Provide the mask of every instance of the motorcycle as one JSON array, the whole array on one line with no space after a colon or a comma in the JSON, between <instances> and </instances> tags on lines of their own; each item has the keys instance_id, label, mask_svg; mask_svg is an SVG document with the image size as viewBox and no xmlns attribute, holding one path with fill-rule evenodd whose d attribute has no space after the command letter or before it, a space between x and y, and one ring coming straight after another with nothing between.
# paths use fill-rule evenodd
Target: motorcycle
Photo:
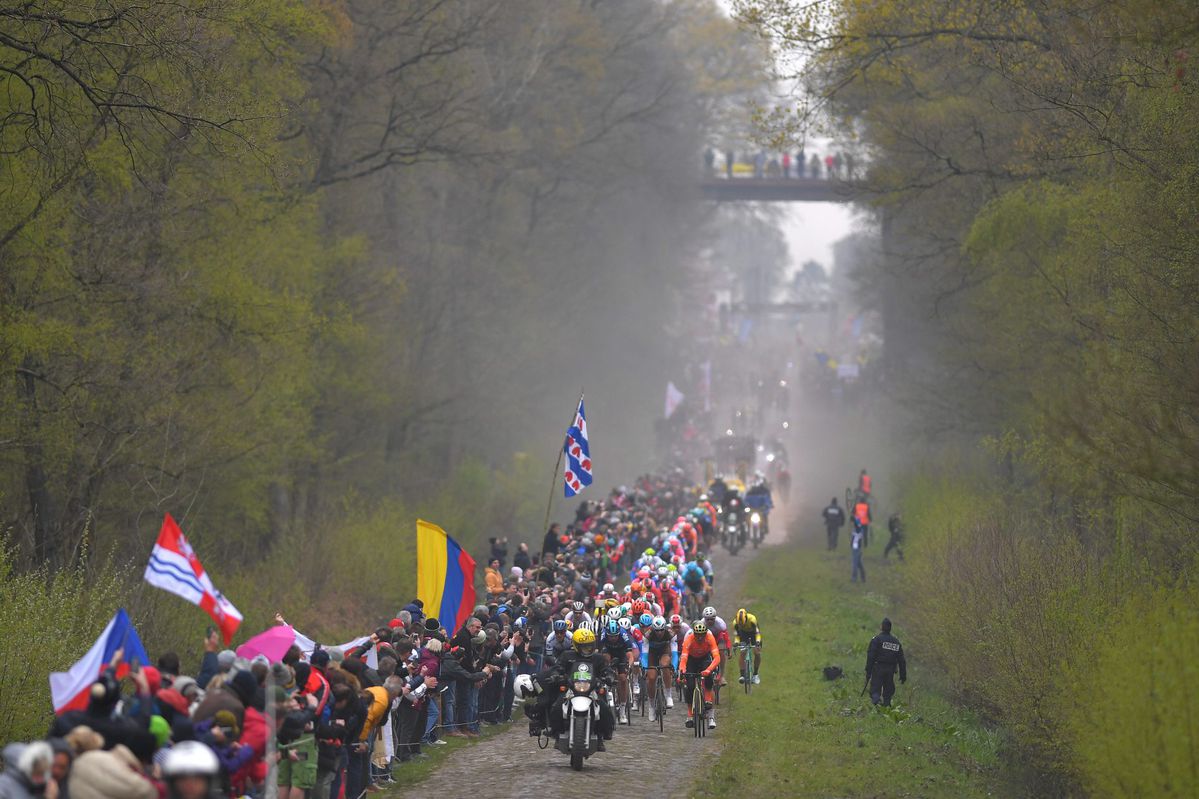
<instances>
[{"instance_id":1,"label":"motorcycle","mask_svg":"<svg viewBox=\"0 0 1199 799\"><path fill-rule=\"evenodd\" d=\"M592 666L587 663L578 663L568 685L562 710L565 721L565 733L559 735L555 747L559 751L570 756L571 767L577 771L582 769L584 761L597 751L600 745L599 725L601 696L597 685L598 677L592 671Z\"/></svg>"},{"instance_id":2,"label":"motorcycle","mask_svg":"<svg viewBox=\"0 0 1199 799\"><path fill-rule=\"evenodd\" d=\"M761 514L755 510L750 516L749 531L749 536L755 550L763 539L763 522Z\"/></svg>"},{"instance_id":3,"label":"motorcycle","mask_svg":"<svg viewBox=\"0 0 1199 799\"><path fill-rule=\"evenodd\" d=\"M743 513L744 509L739 500L732 498L725 513L723 529L723 544L730 554L735 555L745 542L745 521Z\"/></svg>"}]
</instances>

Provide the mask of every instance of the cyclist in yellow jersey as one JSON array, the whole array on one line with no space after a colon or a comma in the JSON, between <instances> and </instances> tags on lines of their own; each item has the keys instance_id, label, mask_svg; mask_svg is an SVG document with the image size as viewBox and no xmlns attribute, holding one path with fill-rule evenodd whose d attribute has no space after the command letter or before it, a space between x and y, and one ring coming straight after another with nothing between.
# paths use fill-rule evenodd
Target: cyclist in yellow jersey
<instances>
[{"instance_id":1,"label":"cyclist in yellow jersey","mask_svg":"<svg viewBox=\"0 0 1199 799\"><path fill-rule=\"evenodd\" d=\"M754 654L752 684L760 684L759 671L761 663L761 631L756 616L741 607L734 618L733 631L739 644L752 644ZM742 649L739 653L739 669L743 674L744 669L746 652ZM743 676L739 681L744 682Z\"/></svg>"}]
</instances>

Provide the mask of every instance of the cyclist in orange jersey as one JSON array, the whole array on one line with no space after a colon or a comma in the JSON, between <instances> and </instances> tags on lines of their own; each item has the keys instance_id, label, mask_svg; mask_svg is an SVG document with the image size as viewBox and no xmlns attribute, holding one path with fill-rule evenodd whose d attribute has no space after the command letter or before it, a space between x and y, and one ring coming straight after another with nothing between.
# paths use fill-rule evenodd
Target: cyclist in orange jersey
<instances>
[{"instance_id":1,"label":"cyclist in orange jersey","mask_svg":"<svg viewBox=\"0 0 1199 799\"><path fill-rule=\"evenodd\" d=\"M721 662L721 656L719 646L715 636L709 631L704 621L697 621L689 634L685 637L681 650L678 671L680 682L686 674L697 674L701 676L705 711L709 729L714 729L716 725L712 707L714 700L712 676ZM695 723L703 723L692 718L693 714L692 708L694 681L685 683L685 697L688 708L687 727L693 727Z\"/></svg>"}]
</instances>

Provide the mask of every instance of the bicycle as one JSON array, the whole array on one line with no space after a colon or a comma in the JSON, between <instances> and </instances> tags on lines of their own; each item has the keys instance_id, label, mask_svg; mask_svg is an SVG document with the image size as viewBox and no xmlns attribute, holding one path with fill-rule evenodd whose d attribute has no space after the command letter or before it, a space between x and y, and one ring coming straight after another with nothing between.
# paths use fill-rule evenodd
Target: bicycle
<instances>
[{"instance_id":1,"label":"bicycle","mask_svg":"<svg viewBox=\"0 0 1199 799\"><path fill-rule=\"evenodd\" d=\"M630 667L629 676L629 692L631 696L630 701L636 705L639 712L644 717L646 713L646 708L644 700L644 690L642 670L639 663L635 663Z\"/></svg>"},{"instance_id":2,"label":"bicycle","mask_svg":"<svg viewBox=\"0 0 1199 799\"><path fill-rule=\"evenodd\" d=\"M739 659L743 660L740 670L741 680L747 695L751 693L753 681L753 662L754 658L753 654L754 644L747 642L739 642L733 647L739 654Z\"/></svg>"},{"instance_id":3,"label":"bicycle","mask_svg":"<svg viewBox=\"0 0 1199 799\"><path fill-rule=\"evenodd\" d=\"M660 732L664 732L664 718L667 711L666 700L666 693L667 688L662 673L662 668L659 668L656 673L655 688L655 703L657 719Z\"/></svg>"},{"instance_id":4,"label":"bicycle","mask_svg":"<svg viewBox=\"0 0 1199 799\"><path fill-rule=\"evenodd\" d=\"M689 672L685 676L692 694L691 705L694 737L699 738L705 737L707 727L705 715L703 689L702 685L703 679L698 673Z\"/></svg>"}]
</instances>

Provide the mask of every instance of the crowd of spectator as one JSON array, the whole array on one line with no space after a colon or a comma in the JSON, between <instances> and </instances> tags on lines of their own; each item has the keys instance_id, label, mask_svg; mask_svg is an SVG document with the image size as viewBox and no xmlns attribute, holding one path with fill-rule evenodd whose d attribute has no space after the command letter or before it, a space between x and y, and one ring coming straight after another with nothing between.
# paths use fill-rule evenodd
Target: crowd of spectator
<instances>
[{"instance_id":1,"label":"crowd of spectator","mask_svg":"<svg viewBox=\"0 0 1199 799\"><path fill-rule=\"evenodd\" d=\"M303 636L275 663L261 656L248 660L221 646L216 633L207 638L196 670L185 670L178 654L164 652L153 665L125 664L119 651L91 687L86 709L68 711L54 718L46 739L5 746L0 799L143 799L260 796L271 779L284 799L355 799L382 788L405 763L428 755L424 747L441 745L447 737L475 738L485 725L502 725L512 721L515 676L542 670L553 618L565 616L576 601L595 602L603 584L625 574L634 555L659 532L659 524L682 511L685 493L681 475L641 479L635 489L617 489L603 502L583 502L571 524L550 526L537 555L521 542L508 565L508 539L493 539L485 575L486 597L459 628L449 630L415 599L354 644L341 647L307 644Z\"/></svg>"}]
</instances>

